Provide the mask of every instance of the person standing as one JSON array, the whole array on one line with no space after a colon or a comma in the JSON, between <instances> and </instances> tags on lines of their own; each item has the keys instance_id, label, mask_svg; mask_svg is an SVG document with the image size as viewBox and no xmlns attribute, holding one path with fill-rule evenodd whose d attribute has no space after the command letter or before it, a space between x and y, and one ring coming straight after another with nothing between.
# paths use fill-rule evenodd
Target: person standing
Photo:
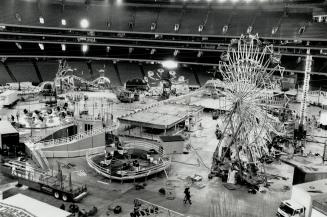
<instances>
[{"instance_id":1,"label":"person standing","mask_svg":"<svg viewBox=\"0 0 327 217\"><path fill-rule=\"evenodd\" d=\"M188 203L187 202L191 205L192 204L191 199L190 188L188 187L186 187L184 191L185 196L184 199L184 204Z\"/></svg>"},{"instance_id":2,"label":"person standing","mask_svg":"<svg viewBox=\"0 0 327 217\"><path fill-rule=\"evenodd\" d=\"M65 204L61 204L60 209L65 210Z\"/></svg>"}]
</instances>

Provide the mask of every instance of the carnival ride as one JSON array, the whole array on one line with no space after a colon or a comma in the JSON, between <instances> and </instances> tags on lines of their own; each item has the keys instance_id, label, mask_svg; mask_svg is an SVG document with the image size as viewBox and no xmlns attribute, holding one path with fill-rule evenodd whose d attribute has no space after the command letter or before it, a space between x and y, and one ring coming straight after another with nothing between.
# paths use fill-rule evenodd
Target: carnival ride
<instances>
[{"instance_id":1,"label":"carnival ride","mask_svg":"<svg viewBox=\"0 0 327 217\"><path fill-rule=\"evenodd\" d=\"M170 157L166 155L164 150L157 144L153 142L137 141L126 141L122 144L112 144L111 146L107 147L104 153L93 154L91 151L87 153L86 158L88 165L98 173L103 176L114 180L118 180L122 182L128 180L134 180L139 178L143 178L166 170L170 165L171 161Z\"/></svg>"},{"instance_id":2,"label":"carnival ride","mask_svg":"<svg viewBox=\"0 0 327 217\"><path fill-rule=\"evenodd\" d=\"M151 71L151 70L147 72L147 76L143 78L149 85L151 87L149 91L155 93L151 95L157 95L161 96L162 99L168 99L170 94L177 95L187 94L189 90L188 84L188 80L183 76L177 76L177 75L176 71L170 70L172 71L168 71L162 68L160 68L155 71ZM155 88L159 88L159 90L157 89Z\"/></svg>"},{"instance_id":3,"label":"carnival ride","mask_svg":"<svg viewBox=\"0 0 327 217\"><path fill-rule=\"evenodd\" d=\"M79 89L93 90L97 90L110 87L110 79L105 76L104 75L104 70L102 69L99 70L100 75L101 76L92 81L89 81L85 79L78 76L74 75L74 71L78 70L77 69L73 69L68 65L66 61L64 61L60 60L58 70L55 77L54 81L57 92L69 91Z\"/></svg>"},{"instance_id":4,"label":"carnival ride","mask_svg":"<svg viewBox=\"0 0 327 217\"><path fill-rule=\"evenodd\" d=\"M273 49L272 45L263 45L257 35L243 35L237 40L233 40L228 49L225 60L220 62L220 70L223 77L223 90L217 89L220 92L227 98L230 103L230 109L223 116L222 136L213 155L213 159L210 176L217 175L227 178L227 174L234 174L232 183L241 182L252 186L265 182L265 177L259 175L264 173L264 162L260 160L265 156L270 155L267 145L272 139L272 134L279 135L284 132L278 132L277 126L281 125L280 121L272 116L269 112L272 108L269 101L280 94L275 92L279 85L278 80L272 80L272 75L278 73L282 79L284 70L275 59L276 54Z\"/></svg>"}]
</instances>

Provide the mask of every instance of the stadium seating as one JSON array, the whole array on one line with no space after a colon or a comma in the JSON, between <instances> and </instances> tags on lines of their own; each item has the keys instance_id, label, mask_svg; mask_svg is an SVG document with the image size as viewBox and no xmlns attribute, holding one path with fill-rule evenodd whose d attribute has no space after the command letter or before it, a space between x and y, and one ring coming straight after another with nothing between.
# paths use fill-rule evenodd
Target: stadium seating
<instances>
[{"instance_id":1,"label":"stadium seating","mask_svg":"<svg viewBox=\"0 0 327 217\"><path fill-rule=\"evenodd\" d=\"M310 23L306 28L306 29L302 35L303 38L327 38L327 25L323 23Z\"/></svg>"},{"instance_id":2,"label":"stadium seating","mask_svg":"<svg viewBox=\"0 0 327 217\"><path fill-rule=\"evenodd\" d=\"M231 15L230 11L222 10L211 10L208 16L208 18L205 26L203 30L203 34L210 35L217 35L215 34L221 35L223 27L228 24L229 19Z\"/></svg>"},{"instance_id":3,"label":"stadium seating","mask_svg":"<svg viewBox=\"0 0 327 217\"><path fill-rule=\"evenodd\" d=\"M159 17L157 23L157 32L174 33L174 25L176 24L180 24L180 19L182 15L182 9L178 8L161 8L160 11Z\"/></svg>"},{"instance_id":4,"label":"stadium seating","mask_svg":"<svg viewBox=\"0 0 327 217\"><path fill-rule=\"evenodd\" d=\"M213 78L213 75L206 72L198 71L196 72L201 86L203 86L206 82L212 78Z\"/></svg>"},{"instance_id":5,"label":"stadium seating","mask_svg":"<svg viewBox=\"0 0 327 217\"><path fill-rule=\"evenodd\" d=\"M121 80L123 85L125 84L125 82L129 80L138 78L141 79L143 78L143 76L138 65L135 63L134 63L122 62L124 63L118 62L117 65Z\"/></svg>"},{"instance_id":6,"label":"stadium seating","mask_svg":"<svg viewBox=\"0 0 327 217\"><path fill-rule=\"evenodd\" d=\"M247 28L251 25L253 20L254 20L257 12L252 10L238 10L234 12L232 13L234 13L230 20L229 27L228 32L227 30L227 35L231 35L234 36L242 34L246 34Z\"/></svg>"},{"instance_id":7,"label":"stadium seating","mask_svg":"<svg viewBox=\"0 0 327 217\"><path fill-rule=\"evenodd\" d=\"M91 80L92 78L90 71L85 61L67 61L68 65L74 70L73 74L79 77L83 78L87 80Z\"/></svg>"},{"instance_id":8,"label":"stadium seating","mask_svg":"<svg viewBox=\"0 0 327 217\"><path fill-rule=\"evenodd\" d=\"M135 13L132 7L120 7L115 5L109 7L95 6L89 7L88 12L88 13L84 15L84 17L88 17L90 21L90 28L101 29L107 29L119 31L129 31L128 23L131 21L134 14ZM107 25L110 24L110 26Z\"/></svg>"},{"instance_id":9,"label":"stadium seating","mask_svg":"<svg viewBox=\"0 0 327 217\"><path fill-rule=\"evenodd\" d=\"M184 34L200 34L200 32L198 30L199 25L203 25L203 22L206 16L207 10L199 9L186 9L182 19L180 28L179 33Z\"/></svg>"},{"instance_id":10,"label":"stadium seating","mask_svg":"<svg viewBox=\"0 0 327 217\"><path fill-rule=\"evenodd\" d=\"M37 62L37 65L42 77L43 81L53 81L56 75L56 74L58 67L58 61L50 60L46 61L41 61Z\"/></svg>"},{"instance_id":11,"label":"stadium seating","mask_svg":"<svg viewBox=\"0 0 327 217\"><path fill-rule=\"evenodd\" d=\"M147 32L151 31L150 27L153 22L156 22L156 20L158 13L158 9L152 8L152 10L150 10L147 8L141 8L135 11L135 25L133 29L134 31L141 32Z\"/></svg>"},{"instance_id":12,"label":"stadium seating","mask_svg":"<svg viewBox=\"0 0 327 217\"><path fill-rule=\"evenodd\" d=\"M2 6L0 10L1 15L0 19L0 23L34 25L38 26L42 25L56 27L62 27L61 22L62 18L66 19L67 24L66 28L80 28L80 20L87 17L90 23L89 29L124 31L149 32L152 23L157 21L155 32L170 33L174 33L174 24L180 24L179 34L200 34L198 30L199 25L205 24L201 34L213 35L222 34L222 30L223 26L229 24L229 29L226 34L234 37L246 32L248 26L253 25L253 33L258 33L262 36L271 36L271 31L274 26L280 24L279 32L276 36L289 38L297 36L300 27L309 23L312 19L312 15L310 12L302 13L297 13L293 12L283 17L283 11L275 11L247 9L225 9L227 10L213 8L208 12L209 8L187 8L162 6L158 9L156 6L144 7L109 5L103 6L99 4L94 4L87 6L84 4L66 4L63 11L61 5L57 3L48 4L42 3L37 6L37 1L23 1L1 0ZM324 36L323 32L325 24L318 25L315 24L308 26L305 32L305 37L317 37ZM39 19L41 15L44 19L46 24L40 24ZM130 22L135 23L131 29L128 24ZM19 23L16 13L22 19Z\"/></svg>"},{"instance_id":13,"label":"stadium seating","mask_svg":"<svg viewBox=\"0 0 327 217\"><path fill-rule=\"evenodd\" d=\"M36 4L28 1L18 1L2 0L1 3L0 12L1 16L0 17L0 21L4 23L17 24L21 23L22 24L34 24L38 22L38 16L36 15L40 14L37 10ZM18 18L20 18L22 22L19 22ZM17 12L18 16L15 16Z\"/></svg>"},{"instance_id":14,"label":"stadium seating","mask_svg":"<svg viewBox=\"0 0 327 217\"><path fill-rule=\"evenodd\" d=\"M35 69L31 61L8 61L7 64L10 70L11 71L18 82L22 82L27 81L39 83L40 81L37 76Z\"/></svg>"},{"instance_id":15,"label":"stadium seating","mask_svg":"<svg viewBox=\"0 0 327 217\"><path fill-rule=\"evenodd\" d=\"M113 63L108 61L93 61L92 64L93 73L94 77L93 78L95 79L100 76L101 76L101 72L100 71L104 70L104 76L108 77L110 80L112 87L120 86L122 85L116 73Z\"/></svg>"},{"instance_id":16,"label":"stadium seating","mask_svg":"<svg viewBox=\"0 0 327 217\"><path fill-rule=\"evenodd\" d=\"M283 17L280 27L279 37L295 37L298 35L298 31L301 26L305 25L311 20L311 16L308 15L308 14L302 13L304 14L291 14L287 16Z\"/></svg>"},{"instance_id":17,"label":"stadium seating","mask_svg":"<svg viewBox=\"0 0 327 217\"><path fill-rule=\"evenodd\" d=\"M253 25L253 28L252 33L259 33L261 37L262 36L271 36L272 34L272 28L274 27L278 27L278 26L283 14L282 12L263 12L257 15Z\"/></svg>"},{"instance_id":18,"label":"stadium seating","mask_svg":"<svg viewBox=\"0 0 327 217\"><path fill-rule=\"evenodd\" d=\"M2 63L0 63L0 85L4 85L9 82L13 82L13 81L9 75L7 71Z\"/></svg>"}]
</instances>

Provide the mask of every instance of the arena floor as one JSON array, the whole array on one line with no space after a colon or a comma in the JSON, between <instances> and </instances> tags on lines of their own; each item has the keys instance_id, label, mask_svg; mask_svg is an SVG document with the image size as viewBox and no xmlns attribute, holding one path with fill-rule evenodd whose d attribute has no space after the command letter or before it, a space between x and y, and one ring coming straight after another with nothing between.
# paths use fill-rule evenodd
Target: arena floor
<instances>
[{"instance_id":1,"label":"arena floor","mask_svg":"<svg viewBox=\"0 0 327 217\"><path fill-rule=\"evenodd\" d=\"M217 122L212 120L211 114L204 114L202 122L203 130L198 131L191 136L191 143L194 150L187 154L174 155L171 169L168 171L168 180L172 180L175 186L176 198L173 200L168 200L163 196L158 193L158 189L165 186L167 179L164 172L157 176L150 177L146 180L137 180L137 182L148 183L144 190L135 190L133 183L122 183L108 180L99 175L88 166L84 157L69 159L51 159L49 164L56 165L57 160L65 164L71 163L77 165L70 169L73 181L86 184L90 194L78 204L82 208L91 209L94 204L98 207L99 212L96 216L101 217L106 215L108 205L113 204L121 205L123 209L121 215L114 216L128 217L130 212L133 208L133 199L139 198L159 204L164 207L195 217L214 217L213 213L220 209L216 206L224 206L226 210L243 213L243 216L261 217L263 213L271 213L267 216L273 217L281 199L290 197L290 191L283 191L284 186L291 186L293 168L285 164L273 163L267 167L267 171L272 174L278 174L287 177L288 181L274 180L269 190L265 193L259 193L255 195L247 193L247 188L243 187L237 190L232 191L225 188L219 178L207 179L211 162L211 157L217 145L217 140L215 136L214 131ZM205 187L201 189L191 187L192 200L193 204L189 206L183 204L184 190L187 176L192 176L195 174L201 175L204 181ZM25 189L15 189L8 193L20 192L58 207L62 204L62 201L58 200L51 196L38 192L23 188ZM1 177L1 184L5 183L11 180ZM258 207L263 208L258 213Z\"/></svg>"},{"instance_id":2,"label":"arena floor","mask_svg":"<svg viewBox=\"0 0 327 217\"><path fill-rule=\"evenodd\" d=\"M128 217L130 212L133 208L133 199L139 198L159 204L164 207L183 213L187 216L202 217L212 217L217 216L217 212L223 207L224 211L239 214L240 216L263 217L261 216L273 217L281 200L289 198L293 172L293 167L281 162L274 162L266 167L267 173L272 174L279 175L286 178L286 180L278 179L270 179L271 185L268 189L264 189L266 193L249 194L244 186L236 190L227 190L219 178L207 179L211 165L212 155L218 142L214 133L217 121L212 119L211 113L203 113L201 123L202 127L190 134L190 142L193 147L188 154L177 154L172 157L172 165L169 171L167 171L168 179L164 173L150 177L146 180L136 180L136 182L145 183L148 185L142 190L135 190L133 182L122 183L109 180L99 175L88 166L84 157L80 157L68 159L49 159L50 164L56 166L58 161L65 164L71 163L77 166L70 169L64 169L64 174L68 170L72 172L72 179L76 182L86 184L90 194L77 205L87 210L91 209L94 205L98 207L98 212L97 217L102 217L107 216L108 205L122 205L123 212L119 215L114 216ZM188 184L186 177L195 175L196 174L202 176L205 187L201 189L195 187L191 187L192 200L192 205L183 205L184 187ZM30 196L58 207L63 203L50 195L23 188L16 188L7 193L12 194L19 192ZM176 198L173 200L169 200L164 196L160 195L158 191L160 188L165 187L167 180L173 181L175 188ZM136 102L135 104L116 104L116 109L124 113L128 112L134 108L140 106L145 106ZM306 152L323 153L323 144L307 143ZM308 160L315 164L319 164L319 159L310 159L294 158L298 163L304 163ZM308 107L308 114L317 115L320 109L316 107ZM14 180L12 180L0 174L0 185ZM313 131L312 134L317 134L326 135L326 130ZM3 115L10 114L11 110L1 110ZM290 109L298 109L299 104L292 104ZM221 119L218 119L218 124L221 125ZM66 203L66 207L70 204Z\"/></svg>"}]
</instances>

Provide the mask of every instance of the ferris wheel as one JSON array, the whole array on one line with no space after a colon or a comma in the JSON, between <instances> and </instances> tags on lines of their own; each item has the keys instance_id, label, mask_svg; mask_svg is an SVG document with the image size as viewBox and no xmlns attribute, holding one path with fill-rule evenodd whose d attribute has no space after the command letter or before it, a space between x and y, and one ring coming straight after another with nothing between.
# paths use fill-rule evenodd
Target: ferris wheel
<instances>
[{"instance_id":1,"label":"ferris wheel","mask_svg":"<svg viewBox=\"0 0 327 217\"><path fill-rule=\"evenodd\" d=\"M222 134L225 138L220 140L213 157L213 162L212 169L216 167L219 163L223 162L227 154L227 150L233 150L234 154L234 160L237 162L253 162L257 160L263 152L267 151L267 141L271 140L271 132L279 134L278 130L276 130L276 126L280 123L276 118L269 114L269 110L272 106L272 101L281 93L276 93L280 85L280 80L276 79L272 79L273 75L277 75L282 78L285 69L279 65L280 55L275 52L272 45L264 45L259 39L258 35L243 35L238 39L233 40L219 65L219 69L222 75L224 88L221 92L229 103L228 110L224 115L223 119Z\"/></svg>"}]
</instances>

